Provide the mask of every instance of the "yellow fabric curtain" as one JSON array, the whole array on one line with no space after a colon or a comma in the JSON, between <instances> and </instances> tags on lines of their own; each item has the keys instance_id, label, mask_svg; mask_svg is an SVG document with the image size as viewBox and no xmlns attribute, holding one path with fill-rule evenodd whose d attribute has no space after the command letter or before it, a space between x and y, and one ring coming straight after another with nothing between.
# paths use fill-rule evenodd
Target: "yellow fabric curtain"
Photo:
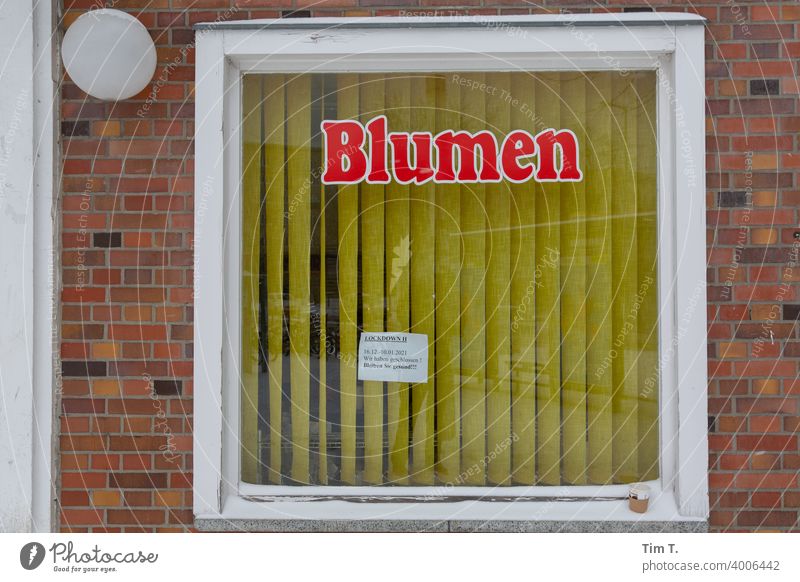
<instances>
[{"instance_id":1,"label":"yellow fabric curtain","mask_svg":"<svg viewBox=\"0 0 800 582\"><path fill-rule=\"evenodd\" d=\"M356 485L572 485L624 483L658 476L658 337L655 103L655 76L652 72L524 73L493 72L446 74L247 75L243 91L242 311L242 479L258 483ZM569 128L578 138L584 181L464 184L389 184L322 185L320 119L358 119L365 123L378 115L387 115L389 131L492 131L500 140L514 128L535 134L549 128ZM358 342L362 332L413 332L428 336L428 381L417 384L357 380Z\"/></svg>"}]
</instances>

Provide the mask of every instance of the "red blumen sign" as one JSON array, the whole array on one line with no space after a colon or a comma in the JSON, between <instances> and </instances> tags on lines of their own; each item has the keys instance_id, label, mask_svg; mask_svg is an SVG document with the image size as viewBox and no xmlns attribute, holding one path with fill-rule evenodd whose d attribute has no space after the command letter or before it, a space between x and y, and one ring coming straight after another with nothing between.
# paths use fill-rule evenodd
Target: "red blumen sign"
<instances>
[{"instance_id":1,"label":"red blumen sign","mask_svg":"<svg viewBox=\"0 0 800 582\"><path fill-rule=\"evenodd\" d=\"M569 129L546 129L534 135L524 130L513 130L499 142L494 133L484 130L473 133L451 130L443 131L434 136L429 132L387 132L387 117L377 116L364 125L355 120L325 120L321 124L324 136L324 158L326 162L322 180L326 184L356 184L363 181L383 185L393 180L402 184L422 184L432 180L436 183L495 183L504 180L520 183L533 179L540 182L580 182L583 177L579 164L579 147L575 134Z\"/></svg>"}]
</instances>

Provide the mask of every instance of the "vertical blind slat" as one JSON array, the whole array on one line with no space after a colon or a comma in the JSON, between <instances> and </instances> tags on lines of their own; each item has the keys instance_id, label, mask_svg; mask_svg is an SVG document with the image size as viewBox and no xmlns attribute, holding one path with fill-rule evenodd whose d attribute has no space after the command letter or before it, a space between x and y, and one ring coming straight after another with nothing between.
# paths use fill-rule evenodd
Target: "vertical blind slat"
<instances>
[{"instance_id":1,"label":"vertical blind slat","mask_svg":"<svg viewBox=\"0 0 800 582\"><path fill-rule=\"evenodd\" d=\"M485 186L481 183L461 184L461 224L464 254L461 278L461 369L462 439L462 469L467 485L485 485L486 429L486 352L485 299L486 277L486 221ZM475 72L471 75L472 87L466 85L461 88L461 127L472 134L485 128L485 105L484 92L473 88L485 83L485 74Z\"/></svg>"},{"instance_id":2,"label":"vertical blind slat","mask_svg":"<svg viewBox=\"0 0 800 582\"><path fill-rule=\"evenodd\" d=\"M385 305L384 301L384 188L382 184L361 183L361 204L362 228L361 235L362 269L362 304L364 332L384 332ZM384 382L364 381L364 411L365 467L364 479L366 483L377 484L383 482L384 400ZM362 124L384 112L384 83L382 75L362 75L360 79L361 112Z\"/></svg>"},{"instance_id":3,"label":"vertical blind slat","mask_svg":"<svg viewBox=\"0 0 800 582\"><path fill-rule=\"evenodd\" d=\"M535 235L535 198L533 181L512 186L511 231L511 266L512 270L511 293L512 399L512 429L514 440L512 445L513 481L518 484L533 485L535 481L535 442L536 438L535 421L536 404L535 379L535 348L536 332L534 318L534 302L536 290ZM512 128L530 127L532 121L528 113L534 111L534 80L532 75L513 75L511 94L518 100L519 105L511 108Z\"/></svg>"},{"instance_id":4,"label":"vertical blind slat","mask_svg":"<svg viewBox=\"0 0 800 582\"><path fill-rule=\"evenodd\" d=\"M460 267L462 259L460 229L460 188L454 184L438 184L435 190L436 209L435 260L436 323L435 327L437 423L437 472L441 481L447 483L460 484L460 384L461 378L460 355ZM459 118L460 96L448 79L442 76L436 78L436 133L456 127Z\"/></svg>"},{"instance_id":5,"label":"vertical blind slat","mask_svg":"<svg viewBox=\"0 0 800 582\"><path fill-rule=\"evenodd\" d=\"M338 190L338 266L339 310L341 367L340 378L341 450L341 480L347 484L356 484L356 465L357 351L358 226L358 185L341 185ZM357 119L359 109L359 87L357 74L340 75L338 89L337 114L340 119Z\"/></svg>"},{"instance_id":6,"label":"vertical blind slat","mask_svg":"<svg viewBox=\"0 0 800 582\"><path fill-rule=\"evenodd\" d=\"M386 187L386 273L387 331L407 332L409 327L409 266L410 258L409 187L392 180ZM408 479L409 428L408 423L409 404L408 400L409 388L407 383L391 382L387 385L388 399L388 469L389 481L395 484L406 484ZM388 125L396 131L408 131L410 127L410 79L405 75L388 76L386 84L386 96Z\"/></svg>"},{"instance_id":7,"label":"vertical blind slat","mask_svg":"<svg viewBox=\"0 0 800 582\"><path fill-rule=\"evenodd\" d=\"M561 411L560 406L561 369L560 290L559 261L560 253L560 188L558 183L539 183L537 187L536 206L537 225L536 242L536 262L541 284L537 294L536 307L537 347L536 351L537 373L537 451L538 477L541 484L554 485L561 483L560 468L561 449L560 444ZM558 128L559 124L559 77L557 73L541 74L536 86L536 109L546 128Z\"/></svg>"},{"instance_id":8,"label":"vertical blind slat","mask_svg":"<svg viewBox=\"0 0 800 582\"><path fill-rule=\"evenodd\" d=\"M430 246L435 231L434 214L434 182L415 187L410 193L411 231L410 247L412 332L426 335L429 341L428 360L428 382L412 385L412 481L417 484L432 485L434 480L434 353L433 345L434 331L434 254ZM430 76L417 76L411 80L411 129L434 128L435 96L433 80Z\"/></svg>"},{"instance_id":9,"label":"vertical blind slat","mask_svg":"<svg viewBox=\"0 0 800 582\"><path fill-rule=\"evenodd\" d=\"M284 177L285 167L285 113L284 79L282 75L268 76L265 91L265 152L264 156L266 195L265 207L266 217L265 245L267 280L267 359L269 379L269 431L270 455L268 481L274 484L281 483L283 364L284 297L284 209L285 187Z\"/></svg>"},{"instance_id":10,"label":"vertical blind slat","mask_svg":"<svg viewBox=\"0 0 800 582\"><path fill-rule=\"evenodd\" d=\"M259 280L260 233L261 167L259 156L261 149L261 76L246 76L243 82L243 96L242 107L245 118L243 136L242 227L242 381L244 388L242 403L242 441L245 445L241 453L242 479L248 482L257 482L260 456L260 446L258 430L258 377L259 369L258 324L259 300L258 296Z\"/></svg>"},{"instance_id":11,"label":"vertical blind slat","mask_svg":"<svg viewBox=\"0 0 800 582\"><path fill-rule=\"evenodd\" d=\"M510 264L510 198L508 183L488 183L486 187L487 213L486 255L486 343L487 423L488 479L490 484L503 485L510 483L511 473L511 410L510 351L511 347L509 294L511 281ZM494 89L495 97L486 101L486 127L498 136L508 134L510 127L510 108L503 96L511 94L509 73L492 73L487 76L487 84Z\"/></svg>"},{"instance_id":12,"label":"vertical blind slat","mask_svg":"<svg viewBox=\"0 0 800 582\"><path fill-rule=\"evenodd\" d=\"M639 455L638 478L645 480L654 479L658 474L658 447L659 443L658 424L658 297L656 252L658 240L658 231L656 219L657 207L657 186L655 130L655 85L647 75L638 74L636 86L639 97L637 121L637 146L640 153L637 157L638 252L638 278L643 291L638 320L639 343L638 385L639 389L638 428L640 435L638 446Z\"/></svg>"},{"instance_id":13,"label":"vertical blind slat","mask_svg":"<svg viewBox=\"0 0 800 582\"><path fill-rule=\"evenodd\" d=\"M303 75L292 78L287 85L287 146L288 191L293 209L288 213L289 259L289 312L291 391L291 415L292 459L291 478L298 483L309 482L309 442L310 380L309 375L310 327L310 192L307 181L310 169L310 77Z\"/></svg>"},{"instance_id":14,"label":"vertical blind slat","mask_svg":"<svg viewBox=\"0 0 800 582\"><path fill-rule=\"evenodd\" d=\"M636 97L634 88L629 77L614 78L613 87L615 98L615 116L618 126L618 136L613 141L612 251L614 290L612 313L614 345L611 358L613 369L613 464L616 479L625 482L636 478L638 459L636 454L638 410L638 379L636 366L637 324L636 308L634 304L637 291L637 250L636 191L635 172L637 158Z\"/></svg>"},{"instance_id":15,"label":"vertical blind slat","mask_svg":"<svg viewBox=\"0 0 800 582\"><path fill-rule=\"evenodd\" d=\"M562 354L563 479L567 483L577 485L584 484L586 477L586 313L585 309L586 289L585 257L586 247L584 182L561 184L561 278L562 300L561 304ZM565 75L562 83L561 126L571 128L578 138L578 143L585 143L583 125L585 118L585 80L581 74Z\"/></svg>"},{"instance_id":16,"label":"vertical blind slat","mask_svg":"<svg viewBox=\"0 0 800 582\"><path fill-rule=\"evenodd\" d=\"M320 484L328 484L327 424L327 394L328 390L327 379L327 340L327 294L326 285L327 281L326 204L326 187L321 181L318 185L319 197L319 259L320 263L319 272L319 389L318 409L319 463L318 471ZM323 94L320 98L320 108L324 117L326 93L325 79L323 78L320 83ZM320 131L319 127L311 128L315 134ZM326 163L320 155L320 164Z\"/></svg>"},{"instance_id":17,"label":"vertical blind slat","mask_svg":"<svg viewBox=\"0 0 800 582\"><path fill-rule=\"evenodd\" d=\"M612 477L612 398L611 372L605 366L612 348L612 321L610 310L612 303L611 230L610 214L612 193L611 167L612 161L612 102L611 77L601 73L590 73L587 77L587 130L585 176L587 195L587 342L588 478L591 483L604 484L610 482Z\"/></svg>"}]
</instances>

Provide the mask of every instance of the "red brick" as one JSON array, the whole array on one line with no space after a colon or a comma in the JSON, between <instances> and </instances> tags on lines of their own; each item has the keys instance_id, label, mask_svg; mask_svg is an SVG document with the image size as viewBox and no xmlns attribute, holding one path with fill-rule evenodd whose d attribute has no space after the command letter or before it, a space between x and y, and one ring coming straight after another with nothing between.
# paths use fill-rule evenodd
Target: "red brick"
<instances>
[{"instance_id":1,"label":"red brick","mask_svg":"<svg viewBox=\"0 0 800 582\"><path fill-rule=\"evenodd\" d=\"M797 522L798 516L797 512L781 511L772 511L768 512L760 511L743 511L738 514L737 519L737 524L744 526L753 526L765 528L771 526L793 526Z\"/></svg>"},{"instance_id":2,"label":"red brick","mask_svg":"<svg viewBox=\"0 0 800 582\"><path fill-rule=\"evenodd\" d=\"M737 412L748 413L772 413L797 414L797 398L761 397L759 398L737 398L736 408Z\"/></svg>"},{"instance_id":3,"label":"red brick","mask_svg":"<svg viewBox=\"0 0 800 582\"><path fill-rule=\"evenodd\" d=\"M62 472L61 477L61 485L62 489L72 489L77 488L81 489L92 488L105 487L109 476L105 473L81 472Z\"/></svg>"},{"instance_id":4,"label":"red brick","mask_svg":"<svg viewBox=\"0 0 800 582\"><path fill-rule=\"evenodd\" d=\"M797 436L772 435L763 435L759 436L736 436L737 450L771 450L775 451L794 450L797 446Z\"/></svg>"},{"instance_id":5,"label":"red brick","mask_svg":"<svg viewBox=\"0 0 800 582\"><path fill-rule=\"evenodd\" d=\"M101 525L103 522L103 512L92 509L79 510L77 509L63 509L61 512L61 519L63 524L68 525Z\"/></svg>"},{"instance_id":6,"label":"red brick","mask_svg":"<svg viewBox=\"0 0 800 582\"><path fill-rule=\"evenodd\" d=\"M796 486L797 474L779 473L773 472L771 473L743 473L736 476L734 481L737 488L746 489L785 489Z\"/></svg>"},{"instance_id":7,"label":"red brick","mask_svg":"<svg viewBox=\"0 0 800 582\"><path fill-rule=\"evenodd\" d=\"M118 472L109 474L109 486L114 487L138 489L144 489L163 488L167 486L167 479L168 475L165 473L154 473ZM171 483L169 487L174 487Z\"/></svg>"},{"instance_id":8,"label":"red brick","mask_svg":"<svg viewBox=\"0 0 800 582\"><path fill-rule=\"evenodd\" d=\"M147 510L143 509L129 510L114 510L108 509L108 524L137 524L156 525L163 524L165 519L165 515L163 510Z\"/></svg>"},{"instance_id":9,"label":"red brick","mask_svg":"<svg viewBox=\"0 0 800 582\"><path fill-rule=\"evenodd\" d=\"M754 492L752 498L752 503L753 507L770 508L780 507L781 499L781 493L777 492Z\"/></svg>"}]
</instances>

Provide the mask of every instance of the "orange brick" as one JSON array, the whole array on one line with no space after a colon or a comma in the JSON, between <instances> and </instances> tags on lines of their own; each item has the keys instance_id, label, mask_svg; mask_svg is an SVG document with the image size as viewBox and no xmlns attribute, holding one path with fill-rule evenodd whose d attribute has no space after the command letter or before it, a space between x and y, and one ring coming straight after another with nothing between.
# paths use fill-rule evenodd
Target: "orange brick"
<instances>
[{"instance_id":1,"label":"orange brick","mask_svg":"<svg viewBox=\"0 0 800 582\"><path fill-rule=\"evenodd\" d=\"M117 380L103 379L95 379L92 384L92 390L93 394L97 395L116 396L120 394L119 382Z\"/></svg>"},{"instance_id":2,"label":"orange brick","mask_svg":"<svg viewBox=\"0 0 800 582\"><path fill-rule=\"evenodd\" d=\"M779 306L768 304L753 304L750 308L750 319L754 321L764 321L773 319L780 313Z\"/></svg>"},{"instance_id":3,"label":"orange brick","mask_svg":"<svg viewBox=\"0 0 800 582\"><path fill-rule=\"evenodd\" d=\"M780 394L780 382L776 379L755 379L753 382L753 392L756 394Z\"/></svg>"},{"instance_id":4,"label":"orange brick","mask_svg":"<svg viewBox=\"0 0 800 582\"><path fill-rule=\"evenodd\" d=\"M124 317L126 321L152 321L152 307L145 305L134 305L124 307Z\"/></svg>"},{"instance_id":5,"label":"orange brick","mask_svg":"<svg viewBox=\"0 0 800 582\"><path fill-rule=\"evenodd\" d=\"M92 123L92 134L99 136L114 137L120 135L120 122L116 120L105 120L103 121L97 121Z\"/></svg>"},{"instance_id":6,"label":"orange brick","mask_svg":"<svg viewBox=\"0 0 800 582\"><path fill-rule=\"evenodd\" d=\"M731 96L741 96L747 94L747 85L745 80L720 80L719 82L718 91L720 95Z\"/></svg>"},{"instance_id":7,"label":"orange brick","mask_svg":"<svg viewBox=\"0 0 800 582\"><path fill-rule=\"evenodd\" d=\"M109 343L96 343L92 345L92 356L96 359L117 359L121 353L121 346L117 343L111 342Z\"/></svg>"},{"instance_id":8,"label":"orange brick","mask_svg":"<svg viewBox=\"0 0 800 582\"><path fill-rule=\"evenodd\" d=\"M774 244L778 238L778 233L777 229L757 228L751 230L751 241L753 244L764 245Z\"/></svg>"},{"instance_id":9,"label":"orange brick","mask_svg":"<svg viewBox=\"0 0 800 582\"><path fill-rule=\"evenodd\" d=\"M148 247L152 246L152 235L148 232L127 232L123 234L123 245L126 247Z\"/></svg>"},{"instance_id":10,"label":"orange brick","mask_svg":"<svg viewBox=\"0 0 800 582\"><path fill-rule=\"evenodd\" d=\"M84 454L66 453L61 453L60 458L60 465L63 470L67 470L88 469L89 464L88 455Z\"/></svg>"},{"instance_id":11,"label":"orange brick","mask_svg":"<svg viewBox=\"0 0 800 582\"><path fill-rule=\"evenodd\" d=\"M747 347L746 343L740 342L721 342L719 345L720 353L720 357L724 359L736 359L745 358L747 355Z\"/></svg>"},{"instance_id":12,"label":"orange brick","mask_svg":"<svg viewBox=\"0 0 800 582\"><path fill-rule=\"evenodd\" d=\"M771 207L776 206L777 196L777 192L773 190L768 191L757 191L753 192L752 199L754 206ZM773 169L778 166L772 166L772 168L767 169ZM754 160L760 156L754 156Z\"/></svg>"},{"instance_id":13,"label":"orange brick","mask_svg":"<svg viewBox=\"0 0 800 582\"><path fill-rule=\"evenodd\" d=\"M754 155L752 159L752 166L754 170L769 170L776 169L778 165L778 156L773 154L761 154L757 155Z\"/></svg>"},{"instance_id":14,"label":"orange brick","mask_svg":"<svg viewBox=\"0 0 800 582\"><path fill-rule=\"evenodd\" d=\"M783 20L792 20L796 21L800 20L800 6L794 5L787 5L782 7L782 12L781 12Z\"/></svg>"},{"instance_id":15,"label":"orange brick","mask_svg":"<svg viewBox=\"0 0 800 582\"><path fill-rule=\"evenodd\" d=\"M157 491L155 496L157 505L167 507L178 507L182 506L182 499L183 495L181 491Z\"/></svg>"},{"instance_id":16,"label":"orange brick","mask_svg":"<svg viewBox=\"0 0 800 582\"><path fill-rule=\"evenodd\" d=\"M119 506L121 503L121 495L119 491L111 490L102 490L98 491L93 491L91 495L92 504L97 507Z\"/></svg>"}]
</instances>

